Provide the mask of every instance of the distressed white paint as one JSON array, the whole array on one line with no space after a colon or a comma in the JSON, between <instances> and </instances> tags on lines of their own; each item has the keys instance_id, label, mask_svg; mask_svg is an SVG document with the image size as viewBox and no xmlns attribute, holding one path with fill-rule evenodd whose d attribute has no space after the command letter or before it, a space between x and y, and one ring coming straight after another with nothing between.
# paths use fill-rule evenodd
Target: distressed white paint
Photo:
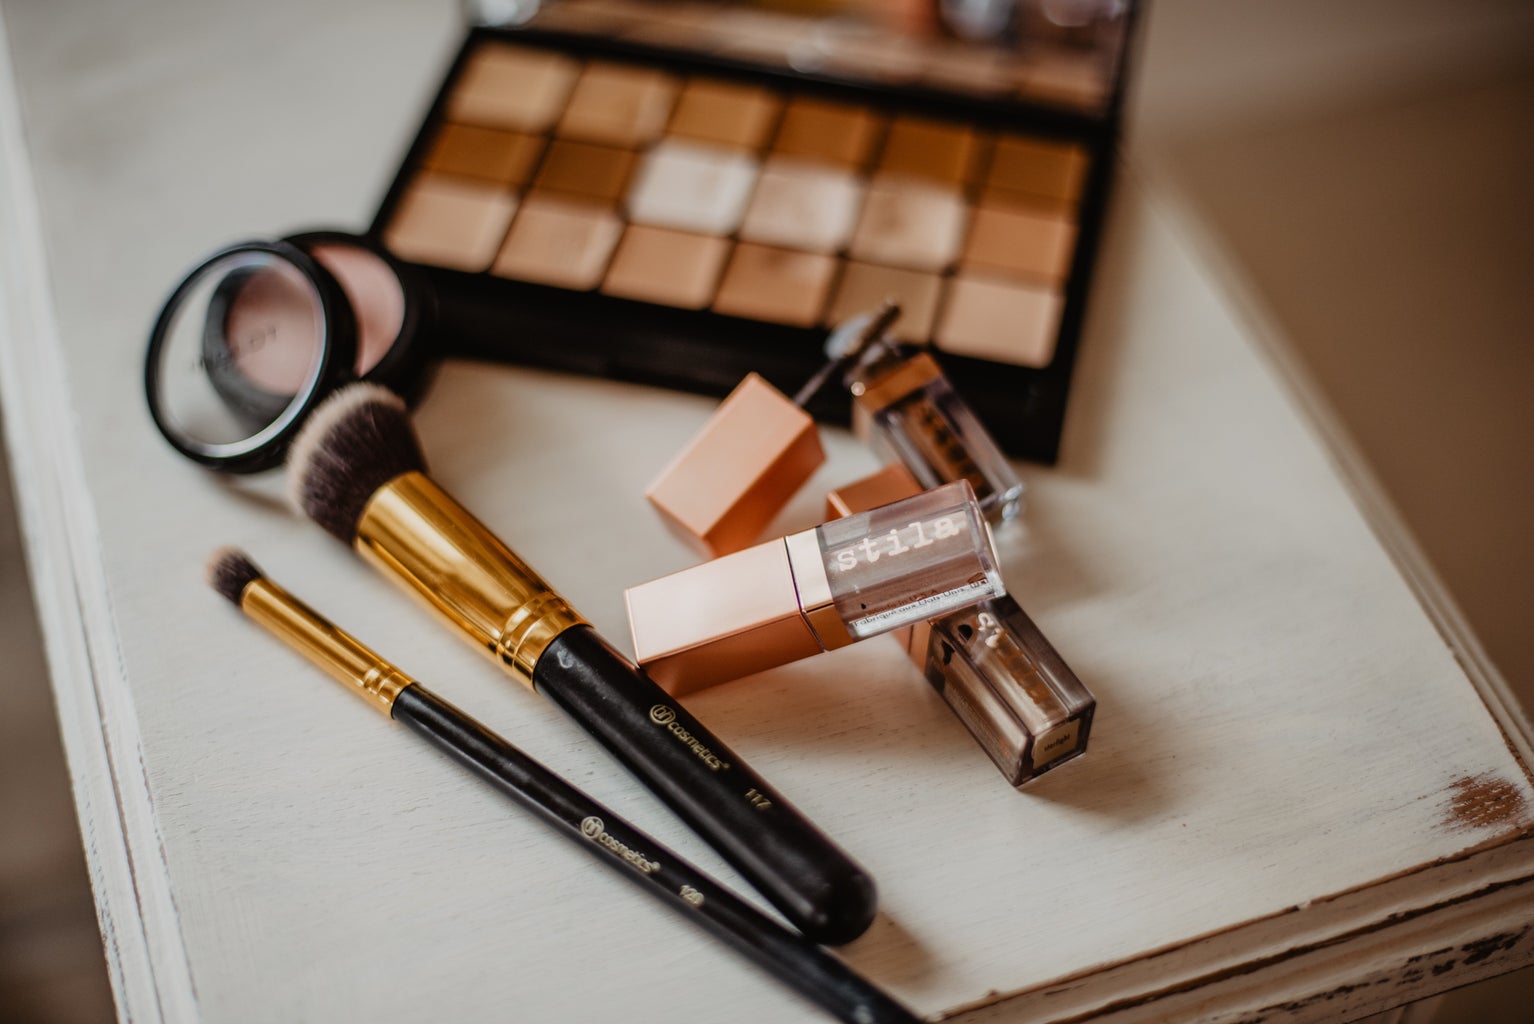
<instances>
[{"instance_id":1,"label":"distressed white paint","mask_svg":"<svg viewBox=\"0 0 1534 1024\"><path fill-rule=\"evenodd\" d=\"M815 1012L357 703L235 614L201 585L201 561L218 544L240 543L277 578L469 710L702 865L732 879L721 863L554 710L502 679L327 537L277 505L278 480L226 482L197 471L158 442L137 389L143 337L161 296L195 254L238 237L321 222L364 223L454 40L448 6L276 4L222 8L169 2L67 15L37 6L7 9L52 285L50 300L32 234L5 232L4 398L66 736L120 1001L134 1019L590 1020L620 1010L631 1020L814 1021ZM1166 210L1129 167L1111 220L1058 469L1024 468L1032 488L1025 528L1002 538L1010 585L1101 701L1090 755L1021 794L1012 791L890 644L878 640L698 696L692 708L867 865L881 883L884 916L846 958L926 1013L1012 1021L1093 1015L1124 1000L1120 1019L1230 1019L1355 978L1399 975L1404 959L1529 918L1528 888L1483 889L1530 874L1534 857L1509 827L1452 826L1452 784L1466 778L1500 779L1534 802L1525 773L1351 498L1324 447ZM626 637L621 590L692 560L643 503L641 487L705 418L712 403L662 391L498 367L447 366L418 420L437 477L519 549L616 641ZM873 469L869 454L830 431L828 463L779 522L787 530L814 522L825 489ZM5 224L30 230L30 188L12 110L6 105ZM1301 971L1258 963L1304 944L1319 946ZM1129 1005L1173 985L1177 1001ZM1286 1014L1307 1021L1331 1012L1320 1003ZM1423 915L1380 930L1393 913Z\"/></svg>"}]
</instances>

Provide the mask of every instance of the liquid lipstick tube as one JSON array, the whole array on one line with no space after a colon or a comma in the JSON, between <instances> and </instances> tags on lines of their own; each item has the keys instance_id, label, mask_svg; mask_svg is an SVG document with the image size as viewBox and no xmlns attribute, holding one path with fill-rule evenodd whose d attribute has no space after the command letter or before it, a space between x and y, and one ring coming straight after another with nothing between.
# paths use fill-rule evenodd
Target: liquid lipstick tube
<instances>
[{"instance_id":1,"label":"liquid lipstick tube","mask_svg":"<svg viewBox=\"0 0 1534 1024\"><path fill-rule=\"evenodd\" d=\"M1013 598L1005 595L918 625L911 631L909 651L913 661L1015 788L1085 753L1096 700Z\"/></svg>"},{"instance_id":2,"label":"liquid lipstick tube","mask_svg":"<svg viewBox=\"0 0 1534 1024\"><path fill-rule=\"evenodd\" d=\"M1077 757L1086 751L1096 700L1037 627L1009 594L923 622L894 634L918 668L1013 786L1020 786ZM878 473L828 493L828 515L845 515L916 492L919 487L902 464L893 464Z\"/></svg>"},{"instance_id":3,"label":"liquid lipstick tube","mask_svg":"<svg viewBox=\"0 0 1534 1024\"><path fill-rule=\"evenodd\" d=\"M885 506L832 521L629 589L626 594L636 659L663 688L675 696L777 666L952 611L1004 592L989 531L968 483L962 480Z\"/></svg>"},{"instance_id":4,"label":"liquid lipstick tube","mask_svg":"<svg viewBox=\"0 0 1534 1024\"><path fill-rule=\"evenodd\" d=\"M983 513L993 522L1009 521L1020 512L1024 486L988 432L955 389L929 351L903 349L882 332L868 339L859 358L847 372L844 381L854 398L853 431L901 460L923 489L964 479L971 484ZM827 346L828 355L836 355L841 349L834 334Z\"/></svg>"}]
</instances>

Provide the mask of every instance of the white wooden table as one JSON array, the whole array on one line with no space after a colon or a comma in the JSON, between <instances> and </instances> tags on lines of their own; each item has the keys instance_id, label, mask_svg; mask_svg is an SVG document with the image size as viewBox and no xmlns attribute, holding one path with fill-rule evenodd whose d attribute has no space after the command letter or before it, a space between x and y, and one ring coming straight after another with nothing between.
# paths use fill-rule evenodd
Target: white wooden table
<instances>
[{"instance_id":1,"label":"white wooden table","mask_svg":"<svg viewBox=\"0 0 1534 1024\"><path fill-rule=\"evenodd\" d=\"M119 1012L131 1021L260 1020L815 1021L815 1011L341 692L206 591L200 566L216 545L240 543L273 575L460 704L711 871L739 880L554 709L508 683L339 546L280 506L278 479L230 483L181 461L154 434L138 386L144 336L163 294L195 256L227 241L319 224L364 225L460 32L453 4L159 2L4 6L10 54L0 79L0 386L36 589ZM1487 712L1499 694L1403 555L1366 486L1281 374L1281 341L1241 318L1130 151L1119 179L1058 468L1023 467L1032 488L1026 528L1004 539L1009 583L1101 701L1090 755L1022 794L1012 791L891 644L878 640L698 696L690 705L869 868L882 885L882 916L845 958L926 1015L978 1021L1347 1020L1534 961L1534 798L1524 749ZM711 402L667 392L506 367L447 365L418 419L436 475L535 564L610 637L625 638L622 588L691 562L640 498L643 484L707 415ZM816 520L824 490L875 468L855 442L832 431L828 463L779 524L798 529ZM534 494L508 486L529 473L547 484Z\"/></svg>"}]
</instances>

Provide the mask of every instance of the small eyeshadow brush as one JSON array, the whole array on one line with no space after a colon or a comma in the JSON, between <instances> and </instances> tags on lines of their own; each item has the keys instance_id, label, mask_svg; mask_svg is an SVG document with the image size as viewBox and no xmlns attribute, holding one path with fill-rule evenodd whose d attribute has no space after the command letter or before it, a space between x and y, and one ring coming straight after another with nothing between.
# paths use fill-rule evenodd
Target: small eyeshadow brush
<instances>
[{"instance_id":1,"label":"small eyeshadow brush","mask_svg":"<svg viewBox=\"0 0 1534 1024\"><path fill-rule=\"evenodd\" d=\"M868 875L672 697L608 643L506 545L426 475L424 459L402 400L381 387L359 383L337 391L312 416L290 451L289 480L295 504L313 520L441 614L464 637L529 688L548 697L607 748L810 939L832 944L850 941L867 929L875 913L875 887Z\"/></svg>"},{"instance_id":2,"label":"small eyeshadow brush","mask_svg":"<svg viewBox=\"0 0 1534 1024\"><path fill-rule=\"evenodd\" d=\"M915 1024L917 1018L865 979L808 940L783 928L635 827L403 673L373 651L274 583L242 552L228 547L215 552L206 567L209 585L247 615L388 716L399 721L570 838L581 841L610 866L683 913L834 1016L850 1024Z\"/></svg>"}]
</instances>

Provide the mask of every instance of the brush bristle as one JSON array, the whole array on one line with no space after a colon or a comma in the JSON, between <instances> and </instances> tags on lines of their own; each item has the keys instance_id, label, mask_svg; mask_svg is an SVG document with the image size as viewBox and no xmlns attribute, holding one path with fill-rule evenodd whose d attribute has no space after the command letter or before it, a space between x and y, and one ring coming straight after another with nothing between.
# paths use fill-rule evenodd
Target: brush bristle
<instances>
[{"instance_id":1,"label":"brush bristle","mask_svg":"<svg viewBox=\"0 0 1534 1024\"><path fill-rule=\"evenodd\" d=\"M402 399L386 389L373 384L355 383L337 391L316 409L292 446L288 458L289 495L297 509L349 545L368 501L381 486L405 472L425 471L425 462Z\"/></svg>"},{"instance_id":2,"label":"brush bristle","mask_svg":"<svg viewBox=\"0 0 1534 1024\"><path fill-rule=\"evenodd\" d=\"M225 547L217 550L210 556L205 568L206 579L211 587L238 607L245 588L252 582L263 577L263 573L242 550L232 547Z\"/></svg>"}]
</instances>

